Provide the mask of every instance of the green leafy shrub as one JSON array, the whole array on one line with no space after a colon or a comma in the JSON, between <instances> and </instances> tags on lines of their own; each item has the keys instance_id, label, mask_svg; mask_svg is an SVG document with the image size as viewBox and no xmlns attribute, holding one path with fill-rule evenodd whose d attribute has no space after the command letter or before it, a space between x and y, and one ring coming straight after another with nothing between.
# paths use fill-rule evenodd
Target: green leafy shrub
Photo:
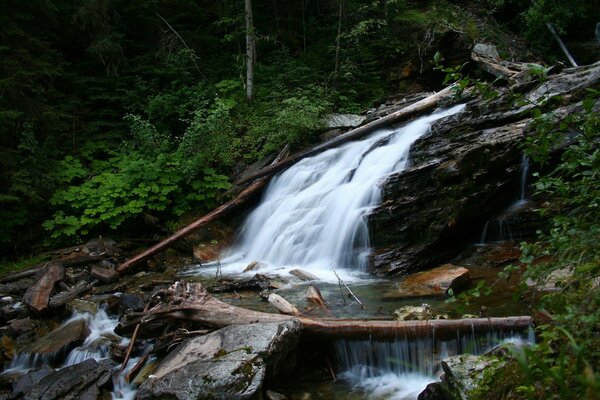
<instances>
[{"instance_id":1,"label":"green leafy shrub","mask_svg":"<svg viewBox=\"0 0 600 400\"><path fill-rule=\"evenodd\" d=\"M144 155L138 150L130 149L108 160L109 168L93 174L83 166L79 160L69 157L63 160L59 176L65 186L52 196L51 203L57 211L44 223L44 227L50 231L53 238L63 238L80 235L85 235L102 228L116 229L145 213L157 213L166 217L179 216L192 207L210 208L215 206L218 196L225 190L231 188L227 177L217 173L214 169L206 167L190 178L181 171L185 163L174 153L159 153L153 158Z\"/></svg>"}]
</instances>

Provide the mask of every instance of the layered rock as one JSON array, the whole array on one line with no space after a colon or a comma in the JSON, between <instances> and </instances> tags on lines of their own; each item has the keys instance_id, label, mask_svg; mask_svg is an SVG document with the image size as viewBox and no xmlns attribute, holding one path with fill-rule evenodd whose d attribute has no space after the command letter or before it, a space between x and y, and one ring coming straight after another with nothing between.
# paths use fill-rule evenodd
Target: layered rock
<instances>
[{"instance_id":1,"label":"layered rock","mask_svg":"<svg viewBox=\"0 0 600 400\"><path fill-rule=\"evenodd\" d=\"M415 143L410 154L411 165L404 171L393 175L383 184L382 203L369 217L371 244L375 250L371 259L371 271L377 274L404 273L412 272L445 262L458 253L466 244L477 242L479 234L489 218L500 213L518 198L521 163L521 144L529 128L531 110L548 104L549 99L560 98L565 106L552 111L556 115L572 113L585 95L585 88L600 83L600 63L582 68L566 70L560 74L549 76L544 83L526 82L503 92L495 100L479 100L469 103L464 113L436 122L429 133ZM524 100L521 105L514 107L512 97L515 92L521 93Z\"/></svg>"}]
</instances>

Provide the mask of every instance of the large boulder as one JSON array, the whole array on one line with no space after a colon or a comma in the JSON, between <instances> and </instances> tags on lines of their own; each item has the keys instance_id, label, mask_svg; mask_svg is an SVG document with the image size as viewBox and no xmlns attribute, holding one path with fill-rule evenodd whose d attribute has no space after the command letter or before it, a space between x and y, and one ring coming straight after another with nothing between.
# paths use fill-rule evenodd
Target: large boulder
<instances>
[{"instance_id":1,"label":"large boulder","mask_svg":"<svg viewBox=\"0 0 600 400\"><path fill-rule=\"evenodd\" d=\"M78 364L70 366L51 372L42 369L42 374L35 372L31 372L20 380L14 387L14 398L50 400L94 400L100 398L101 390L111 384L111 372L107 367L90 358Z\"/></svg>"},{"instance_id":2,"label":"large boulder","mask_svg":"<svg viewBox=\"0 0 600 400\"><path fill-rule=\"evenodd\" d=\"M158 366L154 373L141 385L137 394L137 399L160 399L164 398L184 400L209 399L253 399L262 397L262 384L267 375L274 376L286 369L294 367L295 353L300 332L300 324L296 321L286 321L281 323L253 324L226 327L210 334L192 339L183 343L170 353Z\"/></svg>"}]
</instances>

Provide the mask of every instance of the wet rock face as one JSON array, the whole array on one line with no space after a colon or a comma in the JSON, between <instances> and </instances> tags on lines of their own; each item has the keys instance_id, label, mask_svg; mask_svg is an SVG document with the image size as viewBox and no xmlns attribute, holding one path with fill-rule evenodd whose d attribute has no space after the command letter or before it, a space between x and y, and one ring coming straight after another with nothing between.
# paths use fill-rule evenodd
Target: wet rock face
<instances>
[{"instance_id":1,"label":"wet rock face","mask_svg":"<svg viewBox=\"0 0 600 400\"><path fill-rule=\"evenodd\" d=\"M571 113L581 106L581 101L585 95L585 88L592 87L600 82L600 63L574 69L566 69L561 73L549 75L543 84L530 81L514 84L510 90L499 89L500 95L492 100L478 100L469 104L465 112L436 122L429 133L417 141L411 150L409 168L392 176L383 184L382 203L370 216L368 221L372 246L371 271L377 274L407 273L443 263L459 252L467 244L476 242L486 220L503 211L518 198L521 161L521 143L531 121L530 111L554 98L561 99L563 106L552 111L556 118ZM524 100L523 105L515 106L511 96L515 93L521 93Z\"/></svg>"},{"instance_id":2,"label":"wet rock face","mask_svg":"<svg viewBox=\"0 0 600 400\"><path fill-rule=\"evenodd\" d=\"M281 323L253 324L227 327L207 335L188 340L171 352L159 365L152 376L141 385L137 394L137 399L156 399L169 398L182 400L206 398L217 399L249 399L260 398L262 391L262 383L267 375L274 376L286 369L294 367L295 352L300 332L300 324L294 320Z\"/></svg>"},{"instance_id":3,"label":"wet rock face","mask_svg":"<svg viewBox=\"0 0 600 400\"><path fill-rule=\"evenodd\" d=\"M416 271L443 262L457 253L464 244L477 241L472 235L480 232L482 222L508 205L517 196L521 158L520 142L523 136L526 120L491 129L473 129L474 123L464 123L473 117L468 111L448 122L435 125L430 133L416 143L411 151L412 165L404 172L392 176L383 184L382 205L369 216L369 224L373 247L375 251L371 261L372 271L377 274L406 273Z\"/></svg>"},{"instance_id":4,"label":"wet rock face","mask_svg":"<svg viewBox=\"0 0 600 400\"><path fill-rule=\"evenodd\" d=\"M110 380L111 374L109 369L98 363L93 359L89 359L84 362L55 371L44 371L40 376L35 376L35 372L27 375L15 385L14 398L37 399L54 400L61 400L98 399L103 388L110 384Z\"/></svg>"}]
</instances>

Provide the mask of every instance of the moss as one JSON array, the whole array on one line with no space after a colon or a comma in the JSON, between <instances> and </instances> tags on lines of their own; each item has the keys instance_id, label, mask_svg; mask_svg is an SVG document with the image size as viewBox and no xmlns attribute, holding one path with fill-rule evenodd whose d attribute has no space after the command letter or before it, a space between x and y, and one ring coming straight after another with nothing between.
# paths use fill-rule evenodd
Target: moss
<instances>
[{"instance_id":1,"label":"moss","mask_svg":"<svg viewBox=\"0 0 600 400\"><path fill-rule=\"evenodd\" d=\"M213 358L220 358L225 356L229 353L224 349L219 349L218 351L214 353Z\"/></svg>"},{"instance_id":2,"label":"moss","mask_svg":"<svg viewBox=\"0 0 600 400\"><path fill-rule=\"evenodd\" d=\"M526 379L521 368L516 360L512 359L505 362L501 362L492 367L485 369L482 379L479 382L477 387L470 392L470 398L473 400L479 400L496 399L500 400L507 399L526 399L525 394L518 391L519 386L527 384Z\"/></svg>"}]
</instances>

